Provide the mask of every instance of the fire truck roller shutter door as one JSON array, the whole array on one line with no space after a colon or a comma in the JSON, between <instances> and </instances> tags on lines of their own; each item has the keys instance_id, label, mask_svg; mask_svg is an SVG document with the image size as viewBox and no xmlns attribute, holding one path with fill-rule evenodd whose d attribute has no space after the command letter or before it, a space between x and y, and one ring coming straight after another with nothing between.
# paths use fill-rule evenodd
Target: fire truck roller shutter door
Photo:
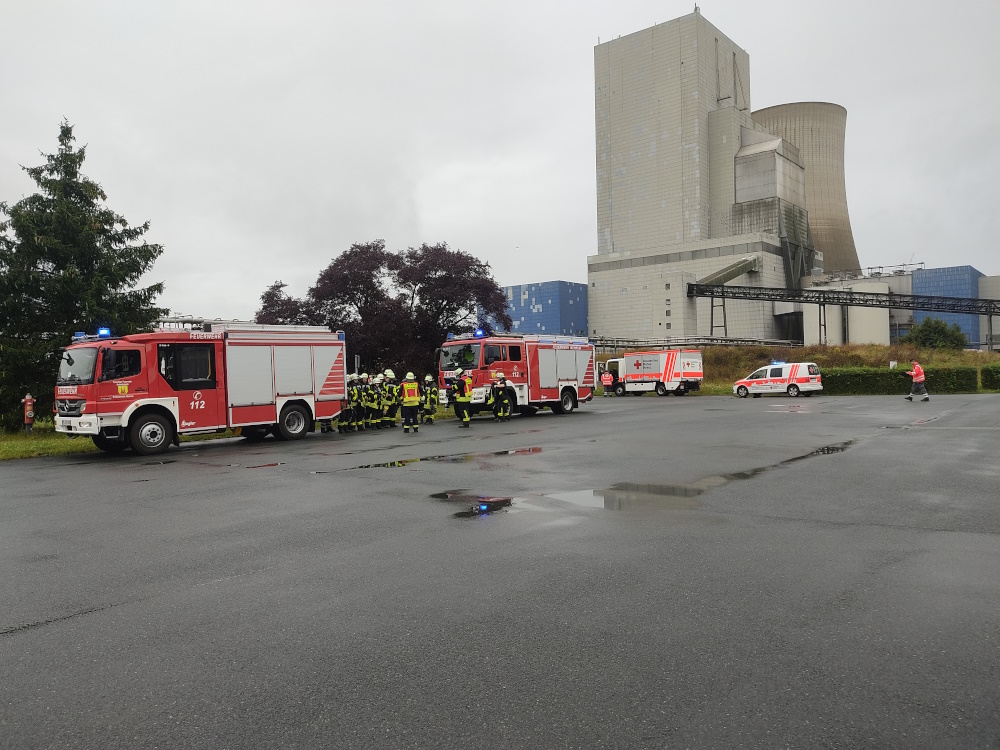
<instances>
[{"instance_id":1,"label":"fire truck roller shutter door","mask_svg":"<svg viewBox=\"0 0 1000 750\"><path fill-rule=\"evenodd\" d=\"M231 411L231 426L239 426L249 424L275 424L278 420L274 391L272 356L272 347L268 345L243 345L227 343L226 354L226 371L228 383L228 407Z\"/></svg>"},{"instance_id":2,"label":"fire truck roller shutter door","mask_svg":"<svg viewBox=\"0 0 1000 750\"><path fill-rule=\"evenodd\" d=\"M576 353L572 350L560 349L556 350L557 360L557 376L559 380L577 380Z\"/></svg>"},{"instance_id":3,"label":"fire truck roller shutter door","mask_svg":"<svg viewBox=\"0 0 1000 750\"><path fill-rule=\"evenodd\" d=\"M556 361L556 354L555 350L538 348L538 361L539 387L544 388L555 388L558 384Z\"/></svg>"},{"instance_id":4,"label":"fire truck roller shutter door","mask_svg":"<svg viewBox=\"0 0 1000 750\"><path fill-rule=\"evenodd\" d=\"M274 346L274 369L275 391L276 395L294 395L309 394L313 392L312 375L312 359L311 346Z\"/></svg>"},{"instance_id":5,"label":"fire truck roller shutter door","mask_svg":"<svg viewBox=\"0 0 1000 750\"><path fill-rule=\"evenodd\" d=\"M270 345L229 345L227 349L226 363L227 367L229 406L248 406L274 403L274 387Z\"/></svg>"}]
</instances>

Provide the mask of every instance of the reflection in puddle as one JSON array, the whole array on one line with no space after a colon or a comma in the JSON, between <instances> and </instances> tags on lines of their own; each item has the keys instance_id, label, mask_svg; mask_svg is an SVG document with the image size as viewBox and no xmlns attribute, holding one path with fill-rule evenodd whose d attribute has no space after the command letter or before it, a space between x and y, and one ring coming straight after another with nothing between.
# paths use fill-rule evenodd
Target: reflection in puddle
<instances>
[{"instance_id":1,"label":"reflection in puddle","mask_svg":"<svg viewBox=\"0 0 1000 750\"><path fill-rule=\"evenodd\" d=\"M688 485L660 485L629 483L620 483L606 489L547 494L545 497L572 503L580 506L616 510L651 509L688 510L700 507L702 502L695 498L707 491L734 481L751 479L769 470L815 456L841 453L856 441L847 442L823 447L804 455L791 458L773 465L750 470L706 477Z\"/></svg>"},{"instance_id":2,"label":"reflection in puddle","mask_svg":"<svg viewBox=\"0 0 1000 750\"><path fill-rule=\"evenodd\" d=\"M575 492L550 494L545 497L561 500L586 507L601 508L612 510L657 509L687 510L699 507L700 503L696 498L709 487L644 485L629 483L621 483L610 488L599 490L587 490Z\"/></svg>"},{"instance_id":3,"label":"reflection in puddle","mask_svg":"<svg viewBox=\"0 0 1000 750\"><path fill-rule=\"evenodd\" d=\"M466 505L468 509L452 514L457 518L465 518L483 516L512 506L513 497L499 497L474 494L467 490L460 489L431 494L432 498Z\"/></svg>"},{"instance_id":4,"label":"reflection in puddle","mask_svg":"<svg viewBox=\"0 0 1000 750\"><path fill-rule=\"evenodd\" d=\"M494 456L516 456L536 454L543 452L541 447L530 447L517 449L475 454L453 454L441 455L419 458L402 459L394 461L364 465L340 470L344 471L375 468L394 468L406 466L414 463L429 462L461 463L478 461Z\"/></svg>"}]
</instances>

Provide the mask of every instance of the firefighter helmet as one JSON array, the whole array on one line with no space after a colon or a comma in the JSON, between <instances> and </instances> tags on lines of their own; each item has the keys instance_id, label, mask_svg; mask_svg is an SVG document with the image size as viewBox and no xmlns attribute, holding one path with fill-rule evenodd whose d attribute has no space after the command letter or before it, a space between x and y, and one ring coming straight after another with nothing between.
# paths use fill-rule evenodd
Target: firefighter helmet
<instances>
[{"instance_id":1,"label":"firefighter helmet","mask_svg":"<svg viewBox=\"0 0 1000 750\"><path fill-rule=\"evenodd\" d=\"M383 374L385 378L395 378L394 372L390 369L386 369Z\"/></svg>"},{"instance_id":2,"label":"firefighter helmet","mask_svg":"<svg viewBox=\"0 0 1000 750\"><path fill-rule=\"evenodd\" d=\"M359 377L363 380L367 380L369 377L370 376L366 373L362 373Z\"/></svg>"},{"instance_id":3,"label":"firefighter helmet","mask_svg":"<svg viewBox=\"0 0 1000 750\"><path fill-rule=\"evenodd\" d=\"M407 372L405 376L406 381L407 380L411 380L415 379L414 373L410 372Z\"/></svg>"},{"instance_id":4,"label":"firefighter helmet","mask_svg":"<svg viewBox=\"0 0 1000 750\"><path fill-rule=\"evenodd\" d=\"M426 374L424 378L425 382L432 382L433 378L431 374Z\"/></svg>"},{"instance_id":5,"label":"firefighter helmet","mask_svg":"<svg viewBox=\"0 0 1000 750\"><path fill-rule=\"evenodd\" d=\"M461 368L457 368L455 371L455 375L456 377L460 377L463 373L464 372Z\"/></svg>"}]
</instances>

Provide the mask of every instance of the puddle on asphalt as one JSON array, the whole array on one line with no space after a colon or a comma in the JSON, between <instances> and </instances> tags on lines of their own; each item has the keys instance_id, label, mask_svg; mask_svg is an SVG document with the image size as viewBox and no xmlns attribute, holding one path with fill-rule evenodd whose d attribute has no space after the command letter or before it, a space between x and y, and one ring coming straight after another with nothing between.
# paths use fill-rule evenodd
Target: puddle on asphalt
<instances>
[{"instance_id":1,"label":"puddle on asphalt","mask_svg":"<svg viewBox=\"0 0 1000 750\"><path fill-rule=\"evenodd\" d=\"M541 447L530 447L517 449L484 453L466 454L445 454L421 458L402 459L394 461L364 465L335 471L348 471L361 469L382 468L397 468L416 463L436 462L455 463L473 462L495 456L516 456L536 454L543 452ZM312 472L316 473L333 473L331 472Z\"/></svg>"},{"instance_id":2,"label":"puddle on asphalt","mask_svg":"<svg viewBox=\"0 0 1000 750\"><path fill-rule=\"evenodd\" d=\"M474 494L467 490L453 490L431 494L432 498L458 504L468 509L452 514L457 518L469 518L489 515L497 511L510 507L513 501L513 497L499 497Z\"/></svg>"},{"instance_id":3,"label":"puddle on asphalt","mask_svg":"<svg viewBox=\"0 0 1000 750\"><path fill-rule=\"evenodd\" d=\"M816 456L842 453L856 441L852 441L823 447L801 456L797 456L772 465L745 471L709 476L687 485L661 485L630 483L620 483L605 489L548 494L544 497L568 502L585 507L621 510L655 509L672 510L689 510L699 508L702 502L697 498L707 491L734 481L751 479L769 470Z\"/></svg>"}]
</instances>

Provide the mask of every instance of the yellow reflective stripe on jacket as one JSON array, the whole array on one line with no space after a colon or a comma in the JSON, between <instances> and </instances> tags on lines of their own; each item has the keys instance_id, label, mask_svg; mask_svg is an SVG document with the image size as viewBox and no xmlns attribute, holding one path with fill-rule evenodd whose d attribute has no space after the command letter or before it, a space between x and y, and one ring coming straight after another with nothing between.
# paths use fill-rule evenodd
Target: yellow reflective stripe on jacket
<instances>
[{"instance_id":1,"label":"yellow reflective stripe on jacket","mask_svg":"<svg viewBox=\"0 0 1000 750\"><path fill-rule=\"evenodd\" d=\"M463 402L471 402L473 385L471 377L462 377L461 380L465 385L464 394L456 394L456 401Z\"/></svg>"}]
</instances>

